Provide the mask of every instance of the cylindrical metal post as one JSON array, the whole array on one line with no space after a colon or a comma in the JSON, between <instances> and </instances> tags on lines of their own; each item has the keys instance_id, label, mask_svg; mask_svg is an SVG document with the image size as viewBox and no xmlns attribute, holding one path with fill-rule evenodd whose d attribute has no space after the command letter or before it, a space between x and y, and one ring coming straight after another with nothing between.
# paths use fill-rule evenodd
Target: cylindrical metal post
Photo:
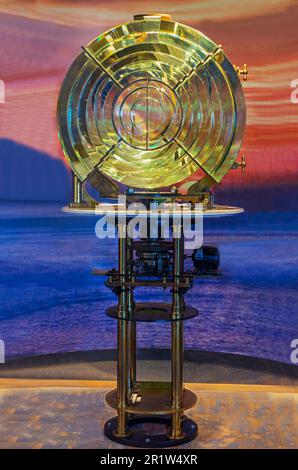
<instances>
[{"instance_id":1,"label":"cylindrical metal post","mask_svg":"<svg viewBox=\"0 0 298 470\"><path fill-rule=\"evenodd\" d=\"M178 319L181 317L184 307L184 300L183 296L179 287L179 283L181 279L183 273L184 267L184 239L181 225L173 225L173 245L174 263L173 272L174 276L173 299L173 317Z\"/></svg>"},{"instance_id":2,"label":"cylindrical metal post","mask_svg":"<svg viewBox=\"0 0 298 470\"><path fill-rule=\"evenodd\" d=\"M172 338L171 374L172 386L172 407L177 410L173 415L172 420L172 427L170 437L174 439L182 437L181 418L181 412L179 410L182 404L183 388L183 321L180 320L183 312L183 296L179 287L179 283L183 274L184 264L184 240L181 226L177 226L173 225L173 232L174 258L174 272L173 305Z\"/></svg>"},{"instance_id":3,"label":"cylindrical metal post","mask_svg":"<svg viewBox=\"0 0 298 470\"><path fill-rule=\"evenodd\" d=\"M177 320L172 322L172 407L178 410L174 413L172 419L172 423L171 438L177 438L181 437L182 433L181 426L181 412L178 411L182 404L183 386L183 321Z\"/></svg>"},{"instance_id":4,"label":"cylindrical metal post","mask_svg":"<svg viewBox=\"0 0 298 470\"><path fill-rule=\"evenodd\" d=\"M129 374L129 392L131 392L136 382L136 321L128 321L128 334L129 338L128 351L128 364L130 373ZM128 235L127 242L127 270L128 268L127 276L129 281L131 281L133 273L133 241ZM133 287L130 286L128 289L128 318L131 318L133 314L135 305L133 292L134 293Z\"/></svg>"},{"instance_id":5,"label":"cylindrical metal post","mask_svg":"<svg viewBox=\"0 0 298 470\"><path fill-rule=\"evenodd\" d=\"M131 392L135 386L136 382L136 322L134 321L129 321L128 327L129 331L129 348L128 352L129 368L130 373L129 374L129 391Z\"/></svg>"},{"instance_id":6,"label":"cylindrical metal post","mask_svg":"<svg viewBox=\"0 0 298 470\"><path fill-rule=\"evenodd\" d=\"M119 248L119 260L120 290L118 308L118 316L123 319L118 319L118 326L117 337L118 341L117 374L118 410L118 425L115 434L124 438L127 434L127 416L125 410L126 405L127 407L128 393L129 370L128 363L128 339L129 341L127 316L128 314L128 305L126 280L127 276L127 245L126 226L118 224Z\"/></svg>"}]
</instances>

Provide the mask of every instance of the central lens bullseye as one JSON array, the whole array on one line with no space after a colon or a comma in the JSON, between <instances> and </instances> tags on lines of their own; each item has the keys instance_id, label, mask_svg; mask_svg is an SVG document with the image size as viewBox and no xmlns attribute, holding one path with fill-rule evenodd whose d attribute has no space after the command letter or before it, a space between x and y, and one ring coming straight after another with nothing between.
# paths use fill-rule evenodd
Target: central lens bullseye
<instances>
[{"instance_id":1,"label":"central lens bullseye","mask_svg":"<svg viewBox=\"0 0 298 470\"><path fill-rule=\"evenodd\" d=\"M156 130L162 126L164 119L164 115L165 111L159 101L149 96L140 99L133 104L131 110L131 128L141 128L140 131L144 133L150 133Z\"/></svg>"},{"instance_id":2,"label":"central lens bullseye","mask_svg":"<svg viewBox=\"0 0 298 470\"><path fill-rule=\"evenodd\" d=\"M166 84L152 80L140 80L131 84L121 92L116 101L113 111L113 122L119 137L131 146L143 150L149 150L158 148L168 144L178 132L182 118L182 113L180 103L175 93Z\"/></svg>"}]
</instances>

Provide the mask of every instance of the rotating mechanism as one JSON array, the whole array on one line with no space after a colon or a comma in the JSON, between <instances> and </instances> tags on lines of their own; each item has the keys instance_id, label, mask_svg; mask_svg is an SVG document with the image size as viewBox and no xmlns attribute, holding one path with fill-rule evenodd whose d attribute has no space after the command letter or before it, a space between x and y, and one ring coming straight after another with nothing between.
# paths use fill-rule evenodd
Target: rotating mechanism
<instances>
[{"instance_id":1,"label":"rotating mechanism","mask_svg":"<svg viewBox=\"0 0 298 470\"><path fill-rule=\"evenodd\" d=\"M135 20L114 28L91 41L82 51L70 68L62 86L58 104L59 135L64 152L71 166L78 183L84 185L89 181L99 196L116 196L123 187L150 190L179 187L179 192L195 195L207 190L220 181L233 166L241 144L245 123L245 106L242 89L237 71L219 46L198 31L173 21L166 15L137 15Z\"/></svg>"}]
</instances>

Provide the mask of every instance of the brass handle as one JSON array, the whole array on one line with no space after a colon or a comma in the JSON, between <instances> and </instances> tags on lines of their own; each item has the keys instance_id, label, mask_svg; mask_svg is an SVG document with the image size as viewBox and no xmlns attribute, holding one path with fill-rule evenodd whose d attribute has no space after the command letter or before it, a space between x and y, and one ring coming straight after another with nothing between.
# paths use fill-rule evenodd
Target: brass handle
<instances>
[{"instance_id":1,"label":"brass handle","mask_svg":"<svg viewBox=\"0 0 298 470\"><path fill-rule=\"evenodd\" d=\"M247 164L246 163L246 159L244 155L241 158L241 163L239 163L239 166L241 166L241 169L242 173L245 173L245 169Z\"/></svg>"},{"instance_id":2,"label":"brass handle","mask_svg":"<svg viewBox=\"0 0 298 470\"><path fill-rule=\"evenodd\" d=\"M242 68L238 66L234 66L236 70L237 74L240 78L241 75L244 82L245 81L247 80L248 73L248 69L247 64L244 64Z\"/></svg>"},{"instance_id":3,"label":"brass handle","mask_svg":"<svg viewBox=\"0 0 298 470\"><path fill-rule=\"evenodd\" d=\"M243 155L240 162L236 161L234 163L232 167L232 169L237 169L241 167L242 174L243 173L245 173L245 169L247 165L245 156Z\"/></svg>"},{"instance_id":4,"label":"brass handle","mask_svg":"<svg viewBox=\"0 0 298 470\"><path fill-rule=\"evenodd\" d=\"M133 17L135 21L141 20L152 19L158 19L162 20L171 21L171 17L169 14L159 13L149 13L145 14L138 14Z\"/></svg>"}]
</instances>

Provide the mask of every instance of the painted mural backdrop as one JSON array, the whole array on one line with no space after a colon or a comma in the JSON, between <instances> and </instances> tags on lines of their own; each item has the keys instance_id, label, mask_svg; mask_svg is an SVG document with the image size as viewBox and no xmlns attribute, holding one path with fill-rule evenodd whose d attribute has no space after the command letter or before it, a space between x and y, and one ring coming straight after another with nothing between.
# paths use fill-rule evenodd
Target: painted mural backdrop
<instances>
[{"instance_id":1,"label":"painted mural backdrop","mask_svg":"<svg viewBox=\"0 0 298 470\"><path fill-rule=\"evenodd\" d=\"M219 202L243 205L247 210L243 215L204 221L205 243L218 245L221 253L221 265L224 275L219 279L201 278L187 295L187 303L198 307L200 315L186 324L186 348L242 354L297 364L298 326L297 304L298 228L297 207L298 113L298 0L242 0L176 1L64 0L27 1L0 0L0 340L5 343L6 358L97 349L116 348L116 322L104 315L104 310L115 302L115 295L105 287L103 279L90 275L93 267L104 269L114 267L117 245L115 240L98 240L94 234L95 218L61 214L62 202L70 199L70 175L58 142L56 127L56 103L60 87L66 72L82 46L107 29L130 20L137 13L160 11L171 14L174 20L197 28L222 46L235 65L249 64L249 75L244 87L247 104L247 129L241 155L245 154L248 166L245 176L239 171L231 171L217 190L216 197ZM139 325L138 332L138 347L170 347L170 325L163 326L163 335L158 325ZM147 290L141 292L138 301L168 301L168 296Z\"/></svg>"},{"instance_id":2,"label":"painted mural backdrop","mask_svg":"<svg viewBox=\"0 0 298 470\"><path fill-rule=\"evenodd\" d=\"M0 133L4 143L2 157L9 158L11 148L17 150L13 142L25 147L23 159L30 158L28 149L42 153L45 161L50 164L46 157L64 161L57 138L55 115L57 97L62 80L73 59L80 51L80 47L105 30L129 20L138 12L162 11L171 14L173 19L197 28L222 45L234 64L241 65L246 62L249 67L249 79L244 85L248 111L247 129L243 149L248 164L246 176L242 177L236 172L231 172L224 180L224 189L270 188L285 197L282 191L284 186L292 188L287 196L293 206L292 196L297 176L298 148L298 94L294 91L298 84L298 5L296 0L253 0L246 2L237 0L179 1L150 2L110 0L62 1L0 1L0 78L5 86L5 103L0 104ZM12 188L11 181L1 181L0 198L46 199L67 197L67 193L58 189L54 194L38 186L48 171L46 164L35 172L31 163L30 172L23 161L28 187L35 179L40 179L35 184L36 192L22 193L24 181L18 187L18 192ZM7 175L13 178L17 163L22 157L20 150L20 157L9 163L2 163ZM60 173L65 170L56 163Z\"/></svg>"}]
</instances>

